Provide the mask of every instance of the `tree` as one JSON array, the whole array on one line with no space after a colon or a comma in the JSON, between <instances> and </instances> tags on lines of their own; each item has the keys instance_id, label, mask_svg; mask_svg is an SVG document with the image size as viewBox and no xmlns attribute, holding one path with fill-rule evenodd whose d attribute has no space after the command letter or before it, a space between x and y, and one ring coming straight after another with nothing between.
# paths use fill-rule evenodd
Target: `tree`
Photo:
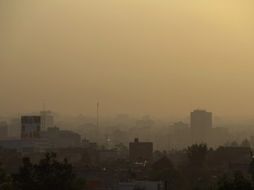
<instances>
[{"instance_id":1,"label":"tree","mask_svg":"<svg viewBox=\"0 0 254 190\"><path fill-rule=\"evenodd\" d=\"M20 168L19 173L13 175L14 183L14 187L18 190L49 190L54 189L69 190L76 190L81 189L81 185L78 182L73 172L71 163L70 165L67 160L60 162L56 160L56 154L52 153L47 153L45 157L40 160L39 164L32 164L29 158L23 158L23 164Z\"/></svg>"},{"instance_id":2,"label":"tree","mask_svg":"<svg viewBox=\"0 0 254 190\"><path fill-rule=\"evenodd\" d=\"M6 174L5 170L3 169L1 163L0 166L0 190L12 190L13 188L12 184L12 180L10 176Z\"/></svg>"},{"instance_id":3,"label":"tree","mask_svg":"<svg viewBox=\"0 0 254 190\"><path fill-rule=\"evenodd\" d=\"M152 180L163 181L164 181L166 186L165 189L169 189L172 190L177 189L181 189L182 185L183 182L179 172L175 169L173 164L165 155L164 157L154 163L151 168L151 172L150 177Z\"/></svg>"},{"instance_id":4,"label":"tree","mask_svg":"<svg viewBox=\"0 0 254 190\"><path fill-rule=\"evenodd\" d=\"M249 172L252 178L253 183L254 181L254 158L252 158L252 159L249 166Z\"/></svg>"},{"instance_id":5,"label":"tree","mask_svg":"<svg viewBox=\"0 0 254 190\"><path fill-rule=\"evenodd\" d=\"M224 175L218 182L218 186L217 190L252 190L252 185L250 181L244 177L242 173L240 172L235 172L233 178L228 177L230 176Z\"/></svg>"},{"instance_id":6,"label":"tree","mask_svg":"<svg viewBox=\"0 0 254 190\"><path fill-rule=\"evenodd\" d=\"M187 180L191 189L199 190L201 189L203 190L210 189L210 183L211 179L209 175L209 173L207 169L206 160L208 152L208 149L206 144L195 144L187 148L187 153L188 161L189 161L183 170L183 174Z\"/></svg>"},{"instance_id":7,"label":"tree","mask_svg":"<svg viewBox=\"0 0 254 190\"><path fill-rule=\"evenodd\" d=\"M205 163L208 151L207 145L205 144L195 144L187 148L187 155L191 165L197 167L204 166L204 162Z\"/></svg>"}]
</instances>

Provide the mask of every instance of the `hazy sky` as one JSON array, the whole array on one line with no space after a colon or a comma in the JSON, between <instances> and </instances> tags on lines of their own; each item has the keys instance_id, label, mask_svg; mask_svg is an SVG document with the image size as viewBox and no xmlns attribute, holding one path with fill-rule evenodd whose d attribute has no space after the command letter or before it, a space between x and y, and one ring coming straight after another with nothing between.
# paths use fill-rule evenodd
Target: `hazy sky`
<instances>
[{"instance_id":1,"label":"hazy sky","mask_svg":"<svg viewBox=\"0 0 254 190\"><path fill-rule=\"evenodd\" d=\"M42 109L42 102L45 102L48 109L68 113L75 113L94 114L97 98L101 103L103 112L109 114L122 113L145 114L151 114L159 116L180 115L185 115L195 108L205 108L221 116L238 115L254 116L254 0L249 0L0 0L0 85L1 89L0 104L0 114L36 111Z\"/></svg>"}]
</instances>

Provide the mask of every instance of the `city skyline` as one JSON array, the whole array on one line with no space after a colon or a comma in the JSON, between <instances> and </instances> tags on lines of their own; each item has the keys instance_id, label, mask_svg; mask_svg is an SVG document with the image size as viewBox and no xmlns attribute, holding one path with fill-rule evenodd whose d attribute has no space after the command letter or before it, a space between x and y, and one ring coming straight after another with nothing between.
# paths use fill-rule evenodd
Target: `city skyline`
<instances>
[{"instance_id":1,"label":"city skyline","mask_svg":"<svg viewBox=\"0 0 254 190\"><path fill-rule=\"evenodd\" d=\"M254 190L254 60L254 0L248 0L67 0L0 0L0 186L0 190L49 190L53 189L66 190Z\"/></svg>"}]
</instances>

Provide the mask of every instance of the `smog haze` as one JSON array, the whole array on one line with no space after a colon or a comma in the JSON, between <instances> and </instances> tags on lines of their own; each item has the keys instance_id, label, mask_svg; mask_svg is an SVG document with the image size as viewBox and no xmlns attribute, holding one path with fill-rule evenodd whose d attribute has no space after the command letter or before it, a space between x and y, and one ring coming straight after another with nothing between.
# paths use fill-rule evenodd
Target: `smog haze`
<instances>
[{"instance_id":1,"label":"smog haze","mask_svg":"<svg viewBox=\"0 0 254 190\"><path fill-rule=\"evenodd\" d=\"M249 0L238 1L226 0L201 1L165 0L86 0L82 1L54 0L22 0L0 0L0 74L1 100L0 113L5 114L40 110L44 101L49 109L59 112L75 114L82 113L91 115L95 113L96 102L100 101L103 114L108 115L120 113L141 114L149 114L161 117L166 117L170 115L176 117L188 115L190 111L196 108L203 108L211 110L219 116L232 117L252 117L254 112L254 90L253 86L254 60L254 14L253 10L254 2Z\"/></svg>"}]
</instances>

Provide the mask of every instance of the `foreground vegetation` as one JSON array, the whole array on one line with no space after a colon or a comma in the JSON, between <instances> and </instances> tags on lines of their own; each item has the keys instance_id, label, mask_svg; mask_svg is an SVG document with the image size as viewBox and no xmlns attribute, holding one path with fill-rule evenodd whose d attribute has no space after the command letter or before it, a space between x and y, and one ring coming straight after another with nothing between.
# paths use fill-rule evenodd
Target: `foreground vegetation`
<instances>
[{"instance_id":1,"label":"foreground vegetation","mask_svg":"<svg viewBox=\"0 0 254 190\"><path fill-rule=\"evenodd\" d=\"M205 144L196 144L186 148L186 153L188 160L185 165L176 168L168 158L162 158L157 164L155 163L144 170L148 180L164 181L166 186L165 190L254 190L254 161L253 157L249 166L249 170L244 173L237 171L230 172L222 170L213 173L213 168L207 162L207 155L209 151ZM55 153L47 153L44 158L37 163L32 163L29 158L24 158L21 166L16 174L7 174L4 169L0 166L0 190L54 190L58 189L65 190L77 190L86 189L85 182L77 177L74 173L72 165L66 160L62 161L58 161ZM121 164L117 167L122 167ZM132 169L130 165L130 171Z\"/></svg>"},{"instance_id":2,"label":"foreground vegetation","mask_svg":"<svg viewBox=\"0 0 254 190\"><path fill-rule=\"evenodd\" d=\"M6 174L2 167L0 170L0 190L54 190L60 189L63 190L77 190L84 189L84 183L75 176L72 169L72 165L66 160L62 162L56 161L56 154L52 153L47 153L44 158L40 160L39 164L32 164L29 158L23 158L23 163L20 168L18 173L11 175Z\"/></svg>"}]
</instances>

